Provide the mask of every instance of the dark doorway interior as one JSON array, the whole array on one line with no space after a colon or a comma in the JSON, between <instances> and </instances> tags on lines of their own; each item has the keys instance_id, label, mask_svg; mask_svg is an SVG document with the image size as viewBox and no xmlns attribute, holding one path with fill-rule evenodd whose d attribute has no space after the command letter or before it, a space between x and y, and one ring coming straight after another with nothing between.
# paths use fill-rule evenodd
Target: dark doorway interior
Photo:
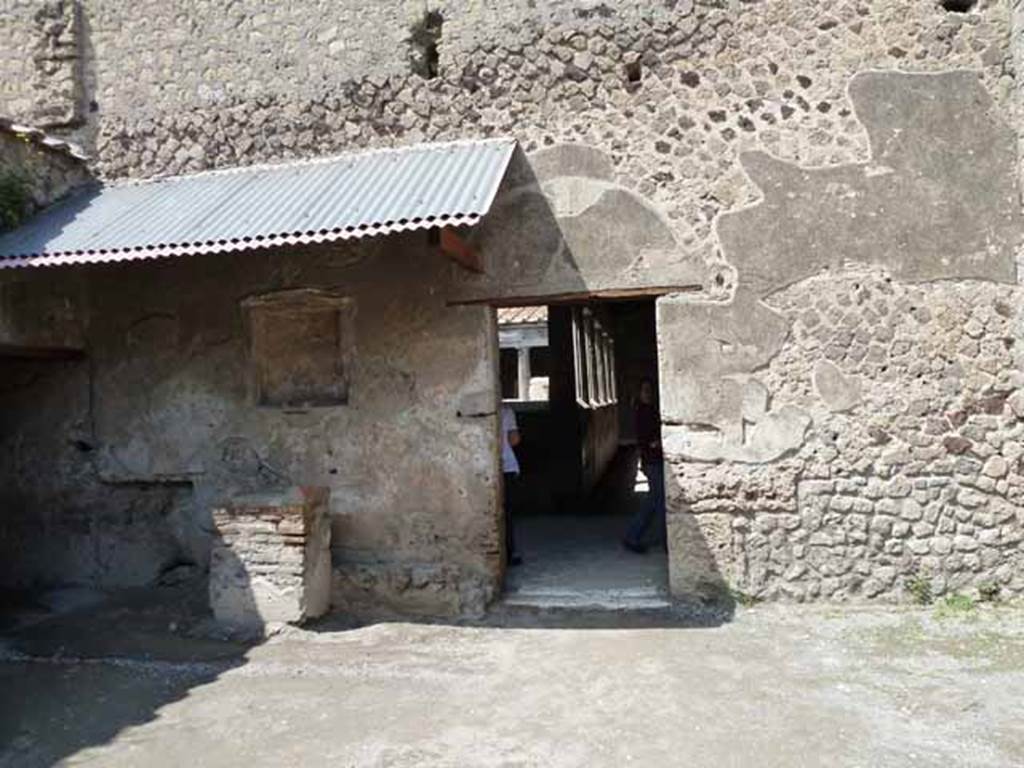
<instances>
[{"instance_id":1,"label":"dark doorway interior","mask_svg":"<svg viewBox=\"0 0 1024 768\"><path fill-rule=\"evenodd\" d=\"M658 370L654 298L636 301L605 301L498 310L503 404L514 411L521 443L515 448L520 474L510 488L507 519L513 520L516 548L524 563L508 570L506 601L533 605L597 607L660 606L667 599L667 559L657 531L650 530L651 545L643 555L625 549L621 543L633 514L650 500L648 484L639 466L633 410L642 380L650 380L656 394ZM543 320L544 335L537 333Z\"/></svg>"}]
</instances>

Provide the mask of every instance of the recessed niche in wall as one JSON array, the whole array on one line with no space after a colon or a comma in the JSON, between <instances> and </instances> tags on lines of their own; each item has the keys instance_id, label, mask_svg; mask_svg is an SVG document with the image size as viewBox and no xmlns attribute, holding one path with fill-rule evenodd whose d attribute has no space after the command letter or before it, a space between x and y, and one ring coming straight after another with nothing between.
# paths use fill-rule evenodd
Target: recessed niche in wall
<instances>
[{"instance_id":1,"label":"recessed niche in wall","mask_svg":"<svg viewBox=\"0 0 1024 768\"><path fill-rule=\"evenodd\" d=\"M955 13L968 13L973 9L977 2L977 0L940 0L940 5L947 11Z\"/></svg>"},{"instance_id":2,"label":"recessed niche in wall","mask_svg":"<svg viewBox=\"0 0 1024 768\"><path fill-rule=\"evenodd\" d=\"M251 298L243 302L248 327L251 385L254 400L257 405L286 408L302 408L344 405L348 402L351 360L354 347L354 303L352 299L323 291L303 289L283 292Z\"/></svg>"}]
</instances>

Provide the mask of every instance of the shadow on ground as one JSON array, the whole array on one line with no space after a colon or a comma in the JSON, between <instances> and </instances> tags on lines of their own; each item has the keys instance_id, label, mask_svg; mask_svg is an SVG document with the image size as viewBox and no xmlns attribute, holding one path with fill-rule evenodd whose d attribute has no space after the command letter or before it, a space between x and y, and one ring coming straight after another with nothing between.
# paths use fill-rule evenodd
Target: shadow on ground
<instances>
[{"instance_id":1,"label":"shadow on ground","mask_svg":"<svg viewBox=\"0 0 1024 768\"><path fill-rule=\"evenodd\" d=\"M126 729L155 720L161 707L189 696L190 690L216 680L223 673L246 663L246 652L254 644L213 636L204 583L193 582L172 587L158 587L124 591L111 596L85 589L61 590L33 595L5 594L0 599L0 766L23 768L53 765L88 748L103 745Z\"/></svg>"},{"instance_id":2,"label":"shadow on ground","mask_svg":"<svg viewBox=\"0 0 1024 768\"><path fill-rule=\"evenodd\" d=\"M229 672L249 664L258 641L225 637L210 615L206 580L199 578L172 586L154 586L108 594L86 589L65 589L31 595L0 593L0 768L51 766L72 757L87 762L100 748L144 738L134 728L150 723L165 726L179 702L205 695L208 686ZM709 629L731 623L736 608L732 600L679 602L669 600L666 555L656 547L644 555L624 552L618 544L632 511L645 499L632 483L636 462L627 459L577 514L524 520L524 553L528 564L510 582L511 589L482 616L464 620L332 614L301 629L306 638L319 637L329 644L360 636L363 631L407 631L413 626L493 629L498 642L512 642L517 633L500 630L623 630L623 638L636 629ZM332 664L352 663L343 653Z\"/></svg>"},{"instance_id":3,"label":"shadow on ground","mask_svg":"<svg viewBox=\"0 0 1024 768\"><path fill-rule=\"evenodd\" d=\"M161 711L249 662L249 653L260 643L219 637L208 608L205 580L171 587L150 587L105 594L94 591L70 589L36 595L0 594L0 768L51 766L73 756L87 760L91 749L133 738L130 729L162 719ZM676 605L656 610L535 610L497 605L486 616L460 620L363 619L335 613L302 628L323 636L389 624L504 629L583 629L706 628L718 626L732 619L732 606Z\"/></svg>"},{"instance_id":4,"label":"shadow on ground","mask_svg":"<svg viewBox=\"0 0 1024 768\"><path fill-rule=\"evenodd\" d=\"M660 629L704 629L718 627L731 621L735 612L734 605L704 604L681 605L676 603L665 609L647 610L610 611L601 609L549 609L507 608L498 603L483 616L457 619L439 619L428 617L361 617L344 614L332 614L303 626L304 630L320 633L340 632L377 625L391 624L519 630L528 629L607 630Z\"/></svg>"}]
</instances>

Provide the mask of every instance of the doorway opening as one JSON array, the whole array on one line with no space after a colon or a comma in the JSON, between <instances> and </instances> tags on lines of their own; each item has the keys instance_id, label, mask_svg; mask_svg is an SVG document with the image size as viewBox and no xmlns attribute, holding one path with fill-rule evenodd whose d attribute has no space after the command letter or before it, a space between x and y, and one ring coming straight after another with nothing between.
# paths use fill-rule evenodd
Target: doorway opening
<instances>
[{"instance_id":1,"label":"doorway opening","mask_svg":"<svg viewBox=\"0 0 1024 768\"><path fill-rule=\"evenodd\" d=\"M506 571L506 604L542 607L618 608L662 608L668 604L668 572L664 525L663 479L660 474L660 418L658 414L658 368L654 297L641 300L572 302L541 306L497 309L503 432L502 459L506 482L506 546L515 556ZM516 427L509 441L503 437L510 425ZM646 517L651 519L645 528L636 524Z\"/></svg>"}]
</instances>

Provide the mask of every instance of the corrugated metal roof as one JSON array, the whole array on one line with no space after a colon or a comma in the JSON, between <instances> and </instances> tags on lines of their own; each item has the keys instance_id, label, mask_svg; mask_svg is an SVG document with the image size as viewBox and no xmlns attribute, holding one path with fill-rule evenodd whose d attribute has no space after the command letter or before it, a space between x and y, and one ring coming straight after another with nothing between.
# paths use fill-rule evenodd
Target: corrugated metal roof
<instances>
[{"instance_id":1,"label":"corrugated metal roof","mask_svg":"<svg viewBox=\"0 0 1024 768\"><path fill-rule=\"evenodd\" d=\"M324 242L440 226L474 224L489 210L515 147L515 139L503 138L373 151L279 165L242 168L93 188L43 212L28 223L0 238L0 267L76 264L262 248L287 244Z\"/></svg>"},{"instance_id":2,"label":"corrugated metal roof","mask_svg":"<svg viewBox=\"0 0 1024 768\"><path fill-rule=\"evenodd\" d=\"M548 310L547 306L527 306L523 307L498 308L497 312L497 317L499 325L530 324L546 323L548 319Z\"/></svg>"}]
</instances>

